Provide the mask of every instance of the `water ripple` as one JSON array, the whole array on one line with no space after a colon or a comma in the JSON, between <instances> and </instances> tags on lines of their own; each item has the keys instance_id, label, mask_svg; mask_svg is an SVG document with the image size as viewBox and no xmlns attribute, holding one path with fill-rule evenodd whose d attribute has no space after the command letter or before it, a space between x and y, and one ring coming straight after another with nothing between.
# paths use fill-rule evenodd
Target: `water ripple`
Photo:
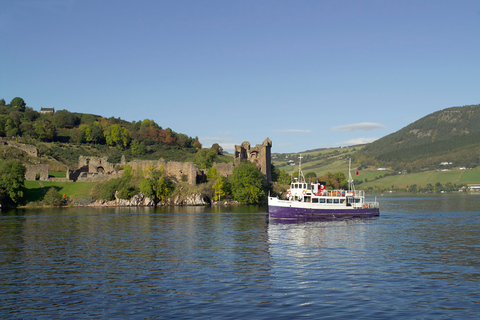
<instances>
[{"instance_id":1,"label":"water ripple","mask_svg":"<svg viewBox=\"0 0 480 320\"><path fill-rule=\"evenodd\" d=\"M33 318L37 319L68 318L169 319L224 318L286 319L305 317L320 318L451 318L474 319L480 310L480 296L478 289L480 282L480 213L473 209L477 202L460 198L453 211L452 204L430 198L401 199L392 196L381 202L385 208L378 219L284 224L268 220L262 208L242 207L231 209L208 208L142 209L98 209L76 208L56 210L21 211L0 215L0 315L2 319ZM405 206L398 210L400 199Z\"/></svg>"}]
</instances>

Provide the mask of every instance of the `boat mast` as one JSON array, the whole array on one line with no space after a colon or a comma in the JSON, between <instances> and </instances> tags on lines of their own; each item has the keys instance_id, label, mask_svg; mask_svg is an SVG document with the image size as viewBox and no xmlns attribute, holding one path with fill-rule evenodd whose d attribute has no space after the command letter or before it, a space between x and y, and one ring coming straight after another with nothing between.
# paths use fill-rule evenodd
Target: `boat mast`
<instances>
[{"instance_id":1,"label":"boat mast","mask_svg":"<svg viewBox=\"0 0 480 320\"><path fill-rule=\"evenodd\" d=\"M299 163L299 174L298 176L299 182L305 182L305 178L301 169L301 159L303 158L300 153L299 160L300 158Z\"/></svg>"},{"instance_id":2,"label":"boat mast","mask_svg":"<svg viewBox=\"0 0 480 320\"><path fill-rule=\"evenodd\" d=\"M353 179L351 173L351 158L349 158L349 167L348 174L349 172L348 187L348 192L355 192L355 187L353 181Z\"/></svg>"}]
</instances>

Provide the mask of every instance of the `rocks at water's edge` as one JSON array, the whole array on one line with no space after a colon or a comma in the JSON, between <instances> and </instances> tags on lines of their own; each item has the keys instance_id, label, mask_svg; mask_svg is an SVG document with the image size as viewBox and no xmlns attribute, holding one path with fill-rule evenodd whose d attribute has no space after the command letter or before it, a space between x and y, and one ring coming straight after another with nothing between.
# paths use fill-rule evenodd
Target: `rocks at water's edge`
<instances>
[{"instance_id":1,"label":"rocks at water's edge","mask_svg":"<svg viewBox=\"0 0 480 320\"><path fill-rule=\"evenodd\" d=\"M118 191L115 195L115 200L110 201L104 200L98 200L86 205L89 206L102 206L106 207L111 206L127 207L144 206L155 206L154 200L140 193L134 196L129 199L122 199L118 198ZM209 201L205 197L200 194L193 194L185 197L177 196L173 198L169 198L164 202L156 204L158 206L166 205L185 206L201 206L210 205Z\"/></svg>"}]
</instances>

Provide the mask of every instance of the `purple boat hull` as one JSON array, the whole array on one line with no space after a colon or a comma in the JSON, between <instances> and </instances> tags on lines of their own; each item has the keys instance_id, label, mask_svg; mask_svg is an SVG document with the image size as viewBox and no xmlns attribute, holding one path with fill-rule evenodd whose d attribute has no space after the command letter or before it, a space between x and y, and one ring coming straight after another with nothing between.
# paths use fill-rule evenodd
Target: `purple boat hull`
<instances>
[{"instance_id":1,"label":"purple boat hull","mask_svg":"<svg viewBox=\"0 0 480 320\"><path fill-rule=\"evenodd\" d=\"M304 219L335 219L358 218L366 218L379 216L379 208L369 208L347 209L324 209L314 208L316 209L308 208L282 207L281 206L269 205L268 210L270 219L291 219L295 220Z\"/></svg>"}]
</instances>

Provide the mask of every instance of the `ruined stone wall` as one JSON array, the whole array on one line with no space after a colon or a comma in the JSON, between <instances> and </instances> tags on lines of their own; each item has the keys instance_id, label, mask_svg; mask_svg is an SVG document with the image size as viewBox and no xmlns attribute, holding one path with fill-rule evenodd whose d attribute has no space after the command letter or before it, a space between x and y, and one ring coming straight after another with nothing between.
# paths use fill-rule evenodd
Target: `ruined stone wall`
<instances>
[{"instance_id":1,"label":"ruined stone wall","mask_svg":"<svg viewBox=\"0 0 480 320\"><path fill-rule=\"evenodd\" d=\"M110 163L109 164L108 157L93 157L79 156L79 168L83 167L88 166L88 172L91 173L109 172L113 172L114 170L115 165Z\"/></svg>"},{"instance_id":2,"label":"ruined stone wall","mask_svg":"<svg viewBox=\"0 0 480 320\"><path fill-rule=\"evenodd\" d=\"M187 180L185 181L194 186L197 182L197 178L201 173L198 169L197 165L193 163L188 162L184 163L182 162L168 161L161 159L157 161L151 160L136 160L126 163L126 165L131 166L134 172L140 169L145 172L152 169L159 170L163 169L168 176L172 178L178 182L180 181Z\"/></svg>"},{"instance_id":3,"label":"ruined stone wall","mask_svg":"<svg viewBox=\"0 0 480 320\"><path fill-rule=\"evenodd\" d=\"M116 178L120 178L122 176L123 172L124 171L114 171L110 173L95 173L81 172L76 181L79 182L92 182L105 181Z\"/></svg>"},{"instance_id":4,"label":"ruined stone wall","mask_svg":"<svg viewBox=\"0 0 480 320\"><path fill-rule=\"evenodd\" d=\"M38 157L39 155L39 150L35 147L30 145L26 145L21 143L19 143L12 141L1 141L2 145L6 145L17 148L27 153L29 156L34 157Z\"/></svg>"},{"instance_id":5,"label":"ruined stone wall","mask_svg":"<svg viewBox=\"0 0 480 320\"><path fill-rule=\"evenodd\" d=\"M39 180L46 181L48 180L48 165L44 164L39 164L41 165L29 165L25 166L26 170L25 175L25 180L34 181L37 177L37 173L39 176Z\"/></svg>"},{"instance_id":6,"label":"ruined stone wall","mask_svg":"<svg viewBox=\"0 0 480 320\"><path fill-rule=\"evenodd\" d=\"M219 173L220 174L228 178L233 172L234 164L235 163L230 162L228 163L214 163L213 165Z\"/></svg>"},{"instance_id":7,"label":"ruined stone wall","mask_svg":"<svg viewBox=\"0 0 480 320\"><path fill-rule=\"evenodd\" d=\"M89 169L87 165L85 165L81 167L80 168L71 170L72 169L68 169L66 173L66 177L70 180L75 181L77 181L78 177L83 173L88 173L89 171Z\"/></svg>"},{"instance_id":8,"label":"ruined stone wall","mask_svg":"<svg viewBox=\"0 0 480 320\"><path fill-rule=\"evenodd\" d=\"M132 167L133 171L136 172L139 170L141 170L144 172L154 169L155 170L160 170L161 168L165 169L165 161L162 159L158 160L134 160L126 163L125 165Z\"/></svg>"},{"instance_id":9,"label":"ruined stone wall","mask_svg":"<svg viewBox=\"0 0 480 320\"><path fill-rule=\"evenodd\" d=\"M189 162L178 162L170 161L166 163L166 170L167 174L173 177L178 181L182 181L186 178L186 182L194 186L197 182L197 177L198 167L196 164Z\"/></svg>"}]
</instances>

